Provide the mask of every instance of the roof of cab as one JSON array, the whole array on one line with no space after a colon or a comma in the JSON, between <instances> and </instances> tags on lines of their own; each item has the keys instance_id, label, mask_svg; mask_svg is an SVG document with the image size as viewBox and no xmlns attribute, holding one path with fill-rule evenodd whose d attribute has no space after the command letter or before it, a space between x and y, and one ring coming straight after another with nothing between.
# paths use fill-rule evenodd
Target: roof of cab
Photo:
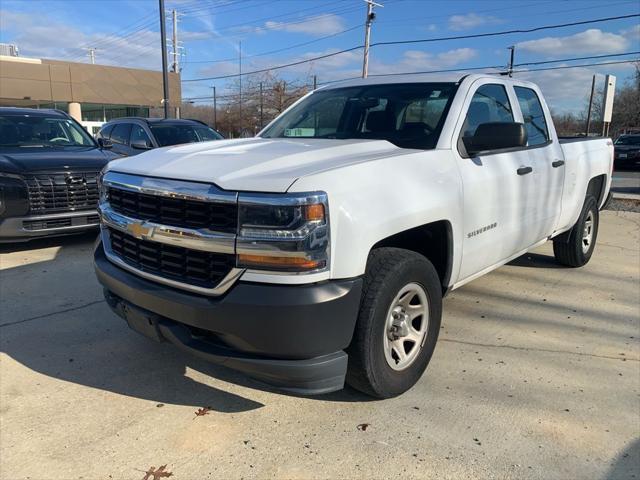
<instances>
[{"instance_id":1,"label":"roof of cab","mask_svg":"<svg viewBox=\"0 0 640 480\"><path fill-rule=\"evenodd\" d=\"M502 75L498 72L494 73L468 74L463 72L450 72L452 73L432 74L405 74L378 76L372 75L366 78L358 78L337 82L320 87L322 89L329 89L356 86L407 83L459 83L465 80L473 81L483 78L494 78L508 83L511 82L524 85L532 85L532 83Z\"/></svg>"}]
</instances>

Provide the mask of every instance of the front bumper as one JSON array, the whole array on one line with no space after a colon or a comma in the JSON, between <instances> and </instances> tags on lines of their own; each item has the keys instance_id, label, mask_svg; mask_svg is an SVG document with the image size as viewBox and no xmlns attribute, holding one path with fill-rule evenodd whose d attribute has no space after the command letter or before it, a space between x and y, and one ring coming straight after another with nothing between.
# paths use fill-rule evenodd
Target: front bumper
<instances>
[{"instance_id":1,"label":"front bumper","mask_svg":"<svg viewBox=\"0 0 640 480\"><path fill-rule=\"evenodd\" d=\"M107 259L99 242L95 251L94 259L98 279L105 289L105 296L112 309L127 321L134 330L158 341L168 341L182 349L205 359L243 372L254 378L288 391L306 394L325 393L341 389L346 375L347 356L344 350L351 341L359 307L362 282L360 278L307 285L280 285L247 283L239 282L222 297L207 297L186 292L143 279L116 266Z\"/></svg>"},{"instance_id":2,"label":"front bumper","mask_svg":"<svg viewBox=\"0 0 640 480\"><path fill-rule=\"evenodd\" d=\"M5 242L19 242L41 237L76 233L95 228L99 226L99 217L96 210L84 210L80 211L66 212L51 214L35 215L16 217L10 217L0 221L0 243Z\"/></svg>"}]
</instances>

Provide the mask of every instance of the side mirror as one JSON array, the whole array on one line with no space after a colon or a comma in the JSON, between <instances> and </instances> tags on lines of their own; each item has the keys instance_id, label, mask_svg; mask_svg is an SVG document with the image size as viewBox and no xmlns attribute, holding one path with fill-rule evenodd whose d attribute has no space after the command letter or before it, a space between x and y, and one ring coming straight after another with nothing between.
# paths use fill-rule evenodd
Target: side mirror
<instances>
[{"instance_id":1,"label":"side mirror","mask_svg":"<svg viewBox=\"0 0 640 480\"><path fill-rule=\"evenodd\" d=\"M133 141L130 143L131 148L143 150L151 149L152 147L147 140L142 139L138 139Z\"/></svg>"},{"instance_id":2,"label":"side mirror","mask_svg":"<svg viewBox=\"0 0 640 480\"><path fill-rule=\"evenodd\" d=\"M473 136L463 138L464 145L469 156L475 156L480 152L511 148L523 147L527 145L528 137L524 123L510 122L491 122L480 124L477 128Z\"/></svg>"},{"instance_id":3,"label":"side mirror","mask_svg":"<svg viewBox=\"0 0 640 480\"><path fill-rule=\"evenodd\" d=\"M99 137L97 141L98 141L98 145L99 145L101 149L110 149L113 147L113 143L108 139L100 137Z\"/></svg>"}]
</instances>

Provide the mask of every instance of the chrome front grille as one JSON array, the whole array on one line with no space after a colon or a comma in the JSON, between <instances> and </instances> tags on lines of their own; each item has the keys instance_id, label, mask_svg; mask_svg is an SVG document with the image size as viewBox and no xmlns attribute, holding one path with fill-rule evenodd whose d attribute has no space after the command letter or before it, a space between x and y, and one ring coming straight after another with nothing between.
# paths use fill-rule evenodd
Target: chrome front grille
<instances>
[{"instance_id":1,"label":"chrome front grille","mask_svg":"<svg viewBox=\"0 0 640 480\"><path fill-rule=\"evenodd\" d=\"M93 209L97 207L98 200L97 171L87 172L43 173L27 175L25 178L28 188L30 207L30 212L34 214L52 213Z\"/></svg>"},{"instance_id":2,"label":"chrome front grille","mask_svg":"<svg viewBox=\"0 0 640 480\"><path fill-rule=\"evenodd\" d=\"M103 179L103 190L99 207L102 224L102 239L106 255L112 262L145 278L175 287L208 295L219 295L225 292L244 271L236 267L235 245L237 222L237 193L223 191L208 184L143 177L107 171Z\"/></svg>"}]
</instances>

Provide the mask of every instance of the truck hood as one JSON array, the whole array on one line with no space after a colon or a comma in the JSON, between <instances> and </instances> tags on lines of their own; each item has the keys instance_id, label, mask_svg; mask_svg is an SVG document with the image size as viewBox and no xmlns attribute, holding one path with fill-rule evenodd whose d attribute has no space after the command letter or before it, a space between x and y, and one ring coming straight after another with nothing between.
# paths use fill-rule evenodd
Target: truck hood
<instances>
[{"instance_id":1,"label":"truck hood","mask_svg":"<svg viewBox=\"0 0 640 480\"><path fill-rule=\"evenodd\" d=\"M91 147L85 148L74 147L68 148L60 147L55 149L45 148L1 148L0 153L0 173L24 174L42 172L60 172L76 170L101 170L107 162L116 156L110 152Z\"/></svg>"},{"instance_id":2,"label":"truck hood","mask_svg":"<svg viewBox=\"0 0 640 480\"><path fill-rule=\"evenodd\" d=\"M155 149L133 157L116 160L110 163L110 170L133 174L213 183L223 189L228 190L283 193L300 177L348 165L385 157L409 154L416 151L399 148L384 140L285 139L252 138L233 140L221 140Z\"/></svg>"}]
</instances>

